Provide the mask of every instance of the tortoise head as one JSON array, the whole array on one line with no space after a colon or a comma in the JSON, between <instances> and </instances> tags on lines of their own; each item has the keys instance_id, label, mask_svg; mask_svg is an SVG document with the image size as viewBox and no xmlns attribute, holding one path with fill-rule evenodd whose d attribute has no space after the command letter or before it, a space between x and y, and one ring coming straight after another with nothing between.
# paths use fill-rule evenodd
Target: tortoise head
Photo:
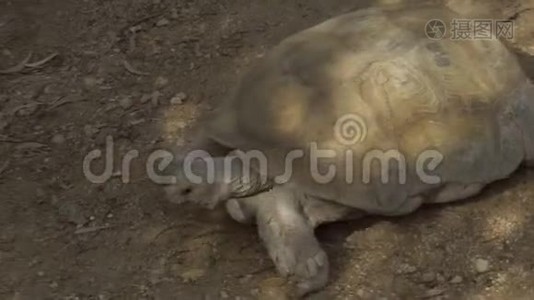
<instances>
[{"instance_id":1,"label":"tortoise head","mask_svg":"<svg viewBox=\"0 0 534 300\"><path fill-rule=\"evenodd\" d=\"M173 177L173 181L166 184L164 189L170 202L179 204L188 202L193 203L212 209L216 207L219 203L229 199L231 195L230 180L226 178L224 170L224 158L218 158L207 157L200 159L178 159L169 169L166 173Z\"/></svg>"}]
</instances>

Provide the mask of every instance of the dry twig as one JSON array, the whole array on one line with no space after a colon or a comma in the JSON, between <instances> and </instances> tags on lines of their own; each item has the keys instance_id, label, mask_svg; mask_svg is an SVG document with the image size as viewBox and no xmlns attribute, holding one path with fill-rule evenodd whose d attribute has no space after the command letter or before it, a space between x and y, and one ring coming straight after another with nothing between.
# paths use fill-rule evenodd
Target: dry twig
<instances>
[{"instance_id":1,"label":"dry twig","mask_svg":"<svg viewBox=\"0 0 534 300\"><path fill-rule=\"evenodd\" d=\"M25 66L27 67L34 68L38 68L55 58L55 57L59 55L59 53L55 52L54 53L39 61L32 63L26 63Z\"/></svg>"},{"instance_id":2,"label":"dry twig","mask_svg":"<svg viewBox=\"0 0 534 300\"><path fill-rule=\"evenodd\" d=\"M0 70L0 74L10 74L17 73L21 71L25 68L27 63L28 63L32 56L32 52L30 52L25 59L20 62L16 65L10 68L2 70Z\"/></svg>"},{"instance_id":3,"label":"dry twig","mask_svg":"<svg viewBox=\"0 0 534 300\"><path fill-rule=\"evenodd\" d=\"M149 75L149 73L143 72L136 69L127 61L125 59L123 62L123 65L127 71L131 73L136 75L145 76Z\"/></svg>"}]
</instances>

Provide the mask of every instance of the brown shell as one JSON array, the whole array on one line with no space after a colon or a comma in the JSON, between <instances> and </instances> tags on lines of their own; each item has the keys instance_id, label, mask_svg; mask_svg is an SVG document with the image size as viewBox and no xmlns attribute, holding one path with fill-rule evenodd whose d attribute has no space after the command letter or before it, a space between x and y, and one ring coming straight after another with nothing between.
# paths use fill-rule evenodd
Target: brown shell
<instances>
[{"instance_id":1,"label":"brown shell","mask_svg":"<svg viewBox=\"0 0 534 300\"><path fill-rule=\"evenodd\" d=\"M315 143L319 148L332 150L340 155L328 161L343 169L347 161L339 158L350 149L353 154L355 168L362 168L360 159L371 150L399 150L409 163L415 163L417 156L427 149L437 150L445 156L445 162L439 171L444 181L490 181L509 174L524 157L518 142L520 137L512 127L513 116L507 117L513 111L518 91L528 82L514 55L496 38L460 40L452 39L450 32L441 39L434 40L427 37L425 28L429 20L439 19L449 26L456 16L448 10L425 8L416 10L392 11L369 9L341 16L299 33L285 40L243 77L242 83L233 98L223 106L209 128L213 138L224 144L244 150L258 149L264 152L269 159L269 175L277 175L284 171L285 154L292 149L308 149ZM347 185L340 178L323 186L310 178L310 162L295 162L292 182L312 194L351 205L355 198L390 198L389 193L401 198L422 192L426 188L414 182L400 186L396 184L381 185L382 196L370 195L377 192L372 185L357 184ZM349 145L340 141L336 133L336 122L349 114L359 116L364 128L363 139ZM327 159L318 166L327 171ZM476 170L467 164L480 164ZM497 166L499 171L491 171Z\"/></svg>"}]
</instances>

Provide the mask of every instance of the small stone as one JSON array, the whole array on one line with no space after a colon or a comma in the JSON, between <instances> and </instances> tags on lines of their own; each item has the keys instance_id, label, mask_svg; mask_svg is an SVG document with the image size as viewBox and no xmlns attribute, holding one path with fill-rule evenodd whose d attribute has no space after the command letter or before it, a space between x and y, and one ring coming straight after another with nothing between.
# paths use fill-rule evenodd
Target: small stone
<instances>
[{"instance_id":1,"label":"small stone","mask_svg":"<svg viewBox=\"0 0 534 300\"><path fill-rule=\"evenodd\" d=\"M51 289L57 289L58 287L59 286L57 282L54 281L50 283L49 286Z\"/></svg>"},{"instance_id":2,"label":"small stone","mask_svg":"<svg viewBox=\"0 0 534 300\"><path fill-rule=\"evenodd\" d=\"M397 273L398 274L409 274L413 273L417 271L417 268L408 264L403 264L398 268Z\"/></svg>"},{"instance_id":3,"label":"small stone","mask_svg":"<svg viewBox=\"0 0 534 300\"><path fill-rule=\"evenodd\" d=\"M173 19L177 19L179 18L179 14L177 9L176 8L172 8L171 11L171 18Z\"/></svg>"},{"instance_id":4,"label":"small stone","mask_svg":"<svg viewBox=\"0 0 534 300\"><path fill-rule=\"evenodd\" d=\"M475 260L475 270L479 273L484 273L490 270L490 265L489 261L484 259L479 258Z\"/></svg>"},{"instance_id":5,"label":"small stone","mask_svg":"<svg viewBox=\"0 0 534 300\"><path fill-rule=\"evenodd\" d=\"M135 25L137 26L133 26L128 29L133 33L136 33L142 30L143 29L142 25Z\"/></svg>"},{"instance_id":6,"label":"small stone","mask_svg":"<svg viewBox=\"0 0 534 300\"><path fill-rule=\"evenodd\" d=\"M37 276L42 277L46 276L45 275L45 272L41 271L38 271L37 274Z\"/></svg>"},{"instance_id":7,"label":"small stone","mask_svg":"<svg viewBox=\"0 0 534 300\"><path fill-rule=\"evenodd\" d=\"M52 143L59 145L64 143L65 141L65 137L61 134L55 134L52 138L52 140L51 138Z\"/></svg>"},{"instance_id":8,"label":"small stone","mask_svg":"<svg viewBox=\"0 0 534 300\"><path fill-rule=\"evenodd\" d=\"M439 296L445 293L445 290L443 289L433 288L435 289L431 289L427 291L426 291L423 297L426 298L431 298Z\"/></svg>"},{"instance_id":9,"label":"small stone","mask_svg":"<svg viewBox=\"0 0 534 300\"><path fill-rule=\"evenodd\" d=\"M160 76L158 77L157 77L154 84L155 84L155 86L160 88L166 86L169 82L169 80L167 78Z\"/></svg>"},{"instance_id":10,"label":"small stone","mask_svg":"<svg viewBox=\"0 0 534 300\"><path fill-rule=\"evenodd\" d=\"M113 218L115 216L111 213L109 213L106 217L109 219Z\"/></svg>"},{"instance_id":11,"label":"small stone","mask_svg":"<svg viewBox=\"0 0 534 300\"><path fill-rule=\"evenodd\" d=\"M436 278L436 277L435 273L429 272L422 274L421 282L422 281L424 283L429 283L433 282Z\"/></svg>"},{"instance_id":12,"label":"small stone","mask_svg":"<svg viewBox=\"0 0 534 300\"><path fill-rule=\"evenodd\" d=\"M66 201L62 203L61 203L58 208L58 212L62 219L63 219L67 222L78 225L83 225L88 222L85 216L81 207L75 203L71 201Z\"/></svg>"},{"instance_id":13,"label":"small stone","mask_svg":"<svg viewBox=\"0 0 534 300\"><path fill-rule=\"evenodd\" d=\"M180 276L182 279L184 283L195 282L197 281L205 275L205 270L201 269L191 269L181 274Z\"/></svg>"},{"instance_id":14,"label":"small stone","mask_svg":"<svg viewBox=\"0 0 534 300\"><path fill-rule=\"evenodd\" d=\"M225 291L221 291L220 293L220 297L221 299L225 299L229 298L229 296L227 292Z\"/></svg>"},{"instance_id":15,"label":"small stone","mask_svg":"<svg viewBox=\"0 0 534 300\"><path fill-rule=\"evenodd\" d=\"M145 94L141 97L140 101L142 104L146 104L147 103L151 100L152 96L152 94Z\"/></svg>"},{"instance_id":16,"label":"small stone","mask_svg":"<svg viewBox=\"0 0 534 300\"><path fill-rule=\"evenodd\" d=\"M172 97L174 98L171 98L170 103L172 105L179 105L183 103L182 100L176 97Z\"/></svg>"},{"instance_id":17,"label":"small stone","mask_svg":"<svg viewBox=\"0 0 534 300\"><path fill-rule=\"evenodd\" d=\"M83 78L83 83L86 88L91 88L89 89L96 87L100 82L97 78L90 76L88 76Z\"/></svg>"},{"instance_id":18,"label":"small stone","mask_svg":"<svg viewBox=\"0 0 534 300\"><path fill-rule=\"evenodd\" d=\"M43 90L44 93L49 95L55 93L57 89L56 88L54 85L50 84L48 86L47 84Z\"/></svg>"},{"instance_id":19,"label":"small stone","mask_svg":"<svg viewBox=\"0 0 534 300\"><path fill-rule=\"evenodd\" d=\"M463 279L461 276L457 275L453 277L450 281L450 283L454 284L458 284L462 283Z\"/></svg>"},{"instance_id":20,"label":"small stone","mask_svg":"<svg viewBox=\"0 0 534 300\"><path fill-rule=\"evenodd\" d=\"M359 289L356 294L358 297L364 299L364 298L368 298L368 293L363 289Z\"/></svg>"},{"instance_id":21,"label":"small stone","mask_svg":"<svg viewBox=\"0 0 534 300\"><path fill-rule=\"evenodd\" d=\"M240 278L239 281L240 284L245 284L249 282L250 280L251 278L252 280L252 275L248 274L250 275L246 275Z\"/></svg>"},{"instance_id":22,"label":"small stone","mask_svg":"<svg viewBox=\"0 0 534 300\"><path fill-rule=\"evenodd\" d=\"M159 99L161 95L162 94L158 91L154 91L156 92L152 93L151 98L151 102L152 106L156 107L157 106L159 105Z\"/></svg>"},{"instance_id":23,"label":"small stone","mask_svg":"<svg viewBox=\"0 0 534 300\"><path fill-rule=\"evenodd\" d=\"M180 129L182 130L186 128L188 124L186 123L188 122L182 121L177 121L175 124L176 128Z\"/></svg>"},{"instance_id":24,"label":"small stone","mask_svg":"<svg viewBox=\"0 0 534 300\"><path fill-rule=\"evenodd\" d=\"M89 219L90 221L94 221L96 219L95 216L90 216Z\"/></svg>"},{"instance_id":25,"label":"small stone","mask_svg":"<svg viewBox=\"0 0 534 300\"><path fill-rule=\"evenodd\" d=\"M36 202L39 204L41 204L45 202L46 193L42 188L38 188L36 191Z\"/></svg>"},{"instance_id":26,"label":"small stone","mask_svg":"<svg viewBox=\"0 0 534 300\"><path fill-rule=\"evenodd\" d=\"M170 102L172 105L176 105L183 104L183 102L187 99L187 95L185 93L181 92L177 94L172 98L171 98Z\"/></svg>"},{"instance_id":27,"label":"small stone","mask_svg":"<svg viewBox=\"0 0 534 300\"><path fill-rule=\"evenodd\" d=\"M132 107L133 106L133 102L130 97L125 97L119 100L119 104L122 108L126 110Z\"/></svg>"},{"instance_id":28,"label":"small stone","mask_svg":"<svg viewBox=\"0 0 534 300\"><path fill-rule=\"evenodd\" d=\"M159 27L163 27L169 25L169 23L170 23L168 19L164 18L161 19L156 22L156 26Z\"/></svg>"},{"instance_id":29,"label":"small stone","mask_svg":"<svg viewBox=\"0 0 534 300\"><path fill-rule=\"evenodd\" d=\"M87 137L91 137L95 135L99 132L99 129L92 126L88 124L84 126L84 133L86 136Z\"/></svg>"},{"instance_id":30,"label":"small stone","mask_svg":"<svg viewBox=\"0 0 534 300\"><path fill-rule=\"evenodd\" d=\"M31 104L27 106L18 110L16 113L16 115L22 117L29 116L36 112L38 107L38 105L36 104Z\"/></svg>"},{"instance_id":31,"label":"small stone","mask_svg":"<svg viewBox=\"0 0 534 300\"><path fill-rule=\"evenodd\" d=\"M259 283L259 293L257 299L262 300L285 300L289 299L289 291L285 281L280 278L269 278Z\"/></svg>"},{"instance_id":32,"label":"small stone","mask_svg":"<svg viewBox=\"0 0 534 300\"><path fill-rule=\"evenodd\" d=\"M39 263L41 262L36 258L33 258L28 264L29 267L32 267L38 264Z\"/></svg>"},{"instance_id":33,"label":"small stone","mask_svg":"<svg viewBox=\"0 0 534 300\"><path fill-rule=\"evenodd\" d=\"M143 118L139 119L130 121L130 125L135 126L145 122L146 120Z\"/></svg>"}]
</instances>

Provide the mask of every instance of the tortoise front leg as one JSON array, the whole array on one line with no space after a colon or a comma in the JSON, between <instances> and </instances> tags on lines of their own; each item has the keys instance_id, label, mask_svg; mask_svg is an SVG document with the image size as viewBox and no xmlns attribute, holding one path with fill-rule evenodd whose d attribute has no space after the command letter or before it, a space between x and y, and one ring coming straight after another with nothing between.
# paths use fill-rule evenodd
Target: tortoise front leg
<instances>
[{"instance_id":1,"label":"tortoise front leg","mask_svg":"<svg viewBox=\"0 0 534 300\"><path fill-rule=\"evenodd\" d=\"M327 256L314 235L314 224L310 223L308 216L304 213L300 203L301 195L288 188L281 186L276 186L272 190L247 198L230 200L227 204L227 208L232 216L240 222L250 222L256 221L259 234L265 246L279 273L283 276L295 281L300 296L317 290L325 286L328 280L329 265Z\"/></svg>"}]
</instances>

